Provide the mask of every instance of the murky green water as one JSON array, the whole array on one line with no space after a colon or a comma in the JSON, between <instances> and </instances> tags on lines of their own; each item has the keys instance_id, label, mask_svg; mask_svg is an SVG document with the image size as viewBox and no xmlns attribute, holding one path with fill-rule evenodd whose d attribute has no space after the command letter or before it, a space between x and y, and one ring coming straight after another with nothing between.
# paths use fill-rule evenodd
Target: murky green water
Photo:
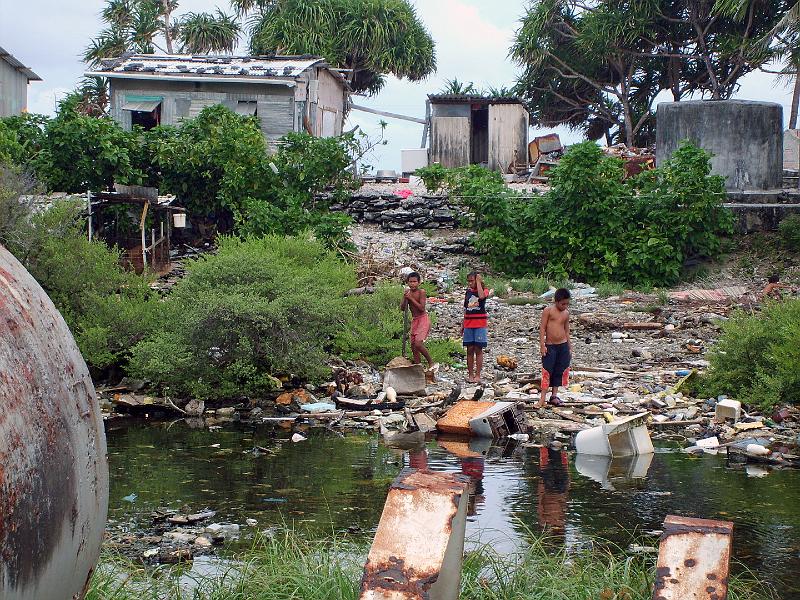
<instances>
[{"instance_id":1,"label":"murky green water","mask_svg":"<svg viewBox=\"0 0 800 600\"><path fill-rule=\"evenodd\" d=\"M166 424L126 423L107 427L111 477L110 516L112 528L135 530L150 523L150 511L160 506L216 509L215 521L244 524L246 518L258 519L258 528L289 524L324 535L332 531L372 533L379 520L387 488L400 469L410 465L470 475L474 483L467 537L510 550L524 542L527 531L539 532L545 527L557 542L576 545L595 535L626 548L633 540L657 546L659 530L666 514L733 520L735 524L735 557L779 590L782 598L800 598L800 472L787 470L762 473L727 467L725 457L707 456L696 458L665 450L649 457L611 463L607 459L552 455L516 445L492 446L488 443L438 440L430 441L424 450L411 453L388 449L373 435L352 435L342 438L328 432L310 432L308 441L292 444L289 432L266 428L230 427L215 431L189 429L184 423ZM270 449L268 454L254 455L255 445Z\"/></svg>"}]
</instances>

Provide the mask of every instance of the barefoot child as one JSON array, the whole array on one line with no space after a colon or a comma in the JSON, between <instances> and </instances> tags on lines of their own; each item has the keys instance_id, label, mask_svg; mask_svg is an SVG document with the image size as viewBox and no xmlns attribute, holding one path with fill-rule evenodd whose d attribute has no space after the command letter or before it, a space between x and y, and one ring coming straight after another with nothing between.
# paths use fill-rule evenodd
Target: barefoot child
<instances>
[{"instance_id":1,"label":"barefoot child","mask_svg":"<svg viewBox=\"0 0 800 600\"><path fill-rule=\"evenodd\" d=\"M485 305L487 299L492 292L484 288L482 279L480 274L473 272L467 276L468 289L466 290L464 304L465 312L463 328L463 344L467 350L467 364L468 368L467 383L480 383L483 363L483 352L488 343L487 316Z\"/></svg>"},{"instance_id":2,"label":"barefoot child","mask_svg":"<svg viewBox=\"0 0 800 600\"><path fill-rule=\"evenodd\" d=\"M543 408L546 403L546 395L548 387L552 387L550 403L558 407L561 402L557 395L559 386L566 386L568 382L569 369L571 357L571 349L568 308L570 301L570 292L562 287L555 292L553 305L547 307L543 312L540 325L540 351L542 358L542 370L541 399L535 408Z\"/></svg>"},{"instance_id":3,"label":"barefoot child","mask_svg":"<svg viewBox=\"0 0 800 600\"><path fill-rule=\"evenodd\" d=\"M431 326L430 318L426 311L426 293L420 286L420 274L413 272L407 276L406 283L408 284L400 308L404 310L409 307L413 317L410 332L410 339L413 356L413 361L416 365L421 363L421 356L425 356L429 369L434 366L430 355L424 344L430 332Z\"/></svg>"}]
</instances>

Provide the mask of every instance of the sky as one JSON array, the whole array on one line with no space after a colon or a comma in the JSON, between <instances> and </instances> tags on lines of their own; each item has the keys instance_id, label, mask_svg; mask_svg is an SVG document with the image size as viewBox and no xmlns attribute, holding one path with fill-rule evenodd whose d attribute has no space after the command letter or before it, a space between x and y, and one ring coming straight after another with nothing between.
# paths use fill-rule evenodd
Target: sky
<instances>
[{"instance_id":1,"label":"sky","mask_svg":"<svg viewBox=\"0 0 800 600\"><path fill-rule=\"evenodd\" d=\"M527 0L413 0L420 17L430 31L437 45L437 72L424 82L412 83L391 77L381 93L372 98L354 98L356 104L424 119L426 95L441 90L446 80L454 78L484 87L512 86L517 69L507 56L520 17L524 12ZM45 81L32 83L29 88L28 107L30 112L53 114L58 98L74 88L85 70L80 56L87 43L101 27L99 15L104 0L0 0L0 45L41 76ZM385 133L388 144L379 147L367 161L376 168L400 170L400 150L420 147L423 125L385 118L388 124ZM778 102L784 106L784 117L787 121L792 90L775 81L775 76L758 72L743 77L737 98ZM374 139L380 134L379 116L353 110L347 129L357 125ZM227 9L227 0L181 0L179 12L212 10L218 6ZM557 131L565 144L580 141L580 135L561 128L545 130L531 129L531 136Z\"/></svg>"}]
</instances>

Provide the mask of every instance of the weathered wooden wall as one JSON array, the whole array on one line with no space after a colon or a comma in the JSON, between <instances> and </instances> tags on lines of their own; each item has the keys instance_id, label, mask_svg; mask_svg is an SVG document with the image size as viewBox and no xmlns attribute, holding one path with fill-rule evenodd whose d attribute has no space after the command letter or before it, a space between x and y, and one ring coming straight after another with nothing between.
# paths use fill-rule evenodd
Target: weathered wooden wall
<instances>
[{"instance_id":1,"label":"weathered wooden wall","mask_svg":"<svg viewBox=\"0 0 800 600\"><path fill-rule=\"evenodd\" d=\"M340 135L343 129L344 113L344 93L340 82L325 69L317 69L318 93L316 109L317 114L315 135L326 137Z\"/></svg>"},{"instance_id":2,"label":"weathered wooden wall","mask_svg":"<svg viewBox=\"0 0 800 600\"><path fill-rule=\"evenodd\" d=\"M28 83L27 76L11 67L5 60L0 59L0 117L12 116L20 114L27 107L27 89Z\"/></svg>"},{"instance_id":3,"label":"weathered wooden wall","mask_svg":"<svg viewBox=\"0 0 800 600\"><path fill-rule=\"evenodd\" d=\"M529 120L528 113L521 104L495 104L489 106L489 168L495 170L506 172L511 163L527 164L527 151Z\"/></svg>"},{"instance_id":4,"label":"weathered wooden wall","mask_svg":"<svg viewBox=\"0 0 800 600\"><path fill-rule=\"evenodd\" d=\"M438 163L447 168L451 168L469 165L471 156L471 122L469 117L433 117L431 125L430 163Z\"/></svg>"},{"instance_id":5,"label":"weathered wooden wall","mask_svg":"<svg viewBox=\"0 0 800 600\"><path fill-rule=\"evenodd\" d=\"M294 90L287 86L262 84L183 82L148 80L112 80L111 116L126 129L131 129L131 112L123 110L127 95L162 96L161 111L161 122L165 125L177 125L182 120L196 117L204 107L216 104L222 104L235 111L239 102L256 102L261 128L271 149L274 150L277 140L285 134L295 130L295 113Z\"/></svg>"}]
</instances>

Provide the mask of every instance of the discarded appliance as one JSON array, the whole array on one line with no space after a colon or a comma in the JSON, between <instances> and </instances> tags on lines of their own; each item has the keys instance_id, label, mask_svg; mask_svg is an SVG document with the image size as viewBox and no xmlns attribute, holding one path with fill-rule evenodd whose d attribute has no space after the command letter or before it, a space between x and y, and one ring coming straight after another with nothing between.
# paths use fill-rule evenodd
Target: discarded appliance
<instances>
[{"instance_id":1,"label":"discarded appliance","mask_svg":"<svg viewBox=\"0 0 800 600\"><path fill-rule=\"evenodd\" d=\"M536 137L528 144L529 156L529 160L531 164L535 165L540 157L553 153L559 152L563 152L564 148L558 134L554 133Z\"/></svg>"},{"instance_id":2,"label":"discarded appliance","mask_svg":"<svg viewBox=\"0 0 800 600\"><path fill-rule=\"evenodd\" d=\"M734 422L738 422L741 417L741 402L729 399L723 399L718 402L715 407L715 421L719 422L723 422L728 419L732 419Z\"/></svg>"},{"instance_id":3,"label":"discarded appliance","mask_svg":"<svg viewBox=\"0 0 800 600\"><path fill-rule=\"evenodd\" d=\"M602 488L611 491L615 490L614 482L646 478L654 456L652 453L612 458L611 456L603 456L587 454L577 454L575 458L575 468L580 474L601 484Z\"/></svg>"},{"instance_id":4,"label":"discarded appliance","mask_svg":"<svg viewBox=\"0 0 800 600\"><path fill-rule=\"evenodd\" d=\"M497 402L464 400L455 404L437 423L437 427L441 432L490 438L500 438L527 431L527 423L525 415L516 402Z\"/></svg>"},{"instance_id":5,"label":"discarded appliance","mask_svg":"<svg viewBox=\"0 0 800 600\"><path fill-rule=\"evenodd\" d=\"M417 365L393 367L385 370L383 378L383 389L393 388L398 396L405 396L421 394L425 392L426 382L426 378L424 368L418 364Z\"/></svg>"},{"instance_id":6,"label":"discarded appliance","mask_svg":"<svg viewBox=\"0 0 800 600\"><path fill-rule=\"evenodd\" d=\"M576 436L575 441L576 451L580 454L587 454L616 457L643 454L653 454L654 448L646 424L650 413L640 413L579 432Z\"/></svg>"},{"instance_id":7,"label":"discarded appliance","mask_svg":"<svg viewBox=\"0 0 800 600\"><path fill-rule=\"evenodd\" d=\"M459 593L468 501L469 478L465 476L412 469L404 469L391 486L364 570L361 585L360 600L392 599L397 600L457 600Z\"/></svg>"},{"instance_id":8,"label":"discarded appliance","mask_svg":"<svg viewBox=\"0 0 800 600\"><path fill-rule=\"evenodd\" d=\"M401 170L403 175L406 176L414 174L417 170L428 166L428 148L420 148L418 149L405 149L401 150Z\"/></svg>"},{"instance_id":9,"label":"discarded appliance","mask_svg":"<svg viewBox=\"0 0 800 600\"><path fill-rule=\"evenodd\" d=\"M690 518L670 515L666 517L661 538L657 567L653 600L684 600L689 598L713 600L723 600L727 599L729 569L733 532L732 522Z\"/></svg>"},{"instance_id":10,"label":"discarded appliance","mask_svg":"<svg viewBox=\"0 0 800 600\"><path fill-rule=\"evenodd\" d=\"M5 600L58 600L83 597L100 552L108 505L108 469L106 459L106 442L100 409L87 367L64 320L40 286L5 248L0 245L0 406L4 407L0 425L0 577L0 595Z\"/></svg>"}]
</instances>

